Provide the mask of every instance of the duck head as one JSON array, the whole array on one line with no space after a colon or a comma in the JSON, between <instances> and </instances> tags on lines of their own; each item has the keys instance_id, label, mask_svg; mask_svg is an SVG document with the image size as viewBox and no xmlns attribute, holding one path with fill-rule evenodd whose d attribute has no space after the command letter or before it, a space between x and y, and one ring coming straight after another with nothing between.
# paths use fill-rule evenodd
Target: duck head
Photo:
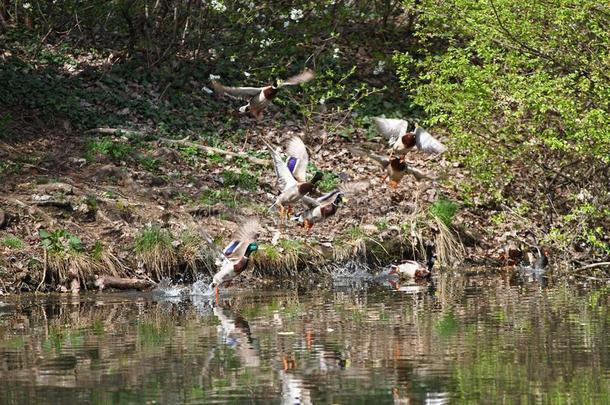
<instances>
[{"instance_id":1,"label":"duck head","mask_svg":"<svg viewBox=\"0 0 610 405\"><path fill-rule=\"evenodd\" d=\"M248 246L245 253L245 256L249 258L250 254L258 250L258 244L255 242L253 242L248 245Z\"/></svg>"}]
</instances>

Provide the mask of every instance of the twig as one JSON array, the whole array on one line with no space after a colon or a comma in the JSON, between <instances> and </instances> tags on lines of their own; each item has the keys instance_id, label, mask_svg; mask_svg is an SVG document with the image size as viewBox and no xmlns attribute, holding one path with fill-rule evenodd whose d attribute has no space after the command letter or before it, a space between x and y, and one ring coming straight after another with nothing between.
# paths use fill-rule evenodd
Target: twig
<instances>
[{"instance_id":1,"label":"twig","mask_svg":"<svg viewBox=\"0 0 610 405\"><path fill-rule=\"evenodd\" d=\"M37 293L44 283L45 282L48 264L48 254L47 249L44 249L43 252L43 261L44 259L43 266L43 273L41 282L39 284L36 289L36 291Z\"/></svg>"},{"instance_id":2,"label":"twig","mask_svg":"<svg viewBox=\"0 0 610 405\"><path fill-rule=\"evenodd\" d=\"M136 131L117 128L114 128L102 127L100 128L95 128L87 130L83 133L88 134L95 133L107 135L116 135L120 134L131 135L138 135L142 137L143 133Z\"/></svg>"},{"instance_id":3,"label":"twig","mask_svg":"<svg viewBox=\"0 0 610 405\"><path fill-rule=\"evenodd\" d=\"M610 262L597 262L599 263L594 263L586 265L574 270L574 272L580 272L580 271L592 268L606 266L610 266Z\"/></svg>"},{"instance_id":4,"label":"twig","mask_svg":"<svg viewBox=\"0 0 610 405\"><path fill-rule=\"evenodd\" d=\"M234 152L213 147L193 142L183 139L178 140L165 138L158 139L163 142L183 145L196 148L201 149L209 153L243 158L252 162L259 165L267 166L270 164L270 160L262 159L251 156L244 152Z\"/></svg>"}]
</instances>

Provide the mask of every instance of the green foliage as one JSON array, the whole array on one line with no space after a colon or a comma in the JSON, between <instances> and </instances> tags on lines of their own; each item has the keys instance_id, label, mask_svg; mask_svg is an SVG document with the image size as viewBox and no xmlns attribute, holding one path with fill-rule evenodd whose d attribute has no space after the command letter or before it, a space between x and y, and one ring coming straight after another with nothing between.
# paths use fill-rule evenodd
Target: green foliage
<instances>
[{"instance_id":1,"label":"green foliage","mask_svg":"<svg viewBox=\"0 0 610 405\"><path fill-rule=\"evenodd\" d=\"M211 206L215 205L219 203L225 204L228 208L235 208L241 199L238 193L233 190L224 188L222 189L208 189L201 193L199 197L199 201L205 205Z\"/></svg>"},{"instance_id":2,"label":"green foliage","mask_svg":"<svg viewBox=\"0 0 610 405\"><path fill-rule=\"evenodd\" d=\"M431 205L429 209L429 213L443 222L446 226L450 226L457 211L459 207L455 203L447 199L441 198L436 201Z\"/></svg>"},{"instance_id":3,"label":"green foliage","mask_svg":"<svg viewBox=\"0 0 610 405\"><path fill-rule=\"evenodd\" d=\"M226 186L233 186L238 187L245 190L255 190L258 186L258 182L259 174L252 174L244 170L237 172L229 170L226 170L222 173L223 183Z\"/></svg>"},{"instance_id":4,"label":"green foliage","mask_svg":"<svg viewBox=\"0 0 610 405\"><path fill-rule=\"evenodd\" d=\"M59 229L51 232L43 229L39 230L39 234L43 248L50 252L57 253L80 252L84 251L84 246L80 238L63 229Z\"/></svg>"},{"instance_id":5,"label":"green foliage","mask_svg":"<svg viewBox=\"0 0 610 405\"><path fill-rule=\"evenodd\" d=\"M135 241L135 252L141 254L145 254L157 248L172 250L173 248L172 243L173 239L169 231L156 224L145 226L136 236Z\"/></svg>"},{"instance_id":6,"label":"green foliage","mask_svg":"<svg viewBox=\"0 0 610 405\"><path fill-rule=\"evenodd\" d=\"M130 156L133 152L133 147L129 145L111 138L104 138L96 140L91 140L87 145L87 149L90 155L101 154L109 157L117 161L124 160Z\"/></svg>"},{"instance_id":7,"label":"green foliage","mask_svg":"<svg viewBox=\"0 0 610 405\"><path fill-rule=\"evenodd\" d=\"M317 185L319 190L324 193L329 192L337 188L340 183L340 180L337 175L332 172L327 171L323 171L323 177Z\"/></svg>"},{"instance_id":8,"label":"green foliage","mask_svg":"<svg viewBox=\"0 0 610 405\"><path fill-rule=\"evenodd\" d=\"M25 245L23 241L18 237L10 234L8 235L2 239L1 244L6 247L13 249L22 249Z\"/></svg>"}]
</instances>

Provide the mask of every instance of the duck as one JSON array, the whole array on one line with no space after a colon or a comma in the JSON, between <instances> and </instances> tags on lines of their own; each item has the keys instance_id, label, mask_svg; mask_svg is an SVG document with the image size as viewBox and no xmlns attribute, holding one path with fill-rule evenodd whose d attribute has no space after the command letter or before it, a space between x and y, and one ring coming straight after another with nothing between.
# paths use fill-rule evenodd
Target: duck
<instances>
[{"instance_id":1,"label":"duck","mask_svg":"<svg viewBox=\"0 0 610 405\"><path fill-rule=\"evenodd\" d=\"M384 156L357 148L349 148L352 153L358 156L365 156L379 163L386 173L382 179L382 182L389 178L389 184L392 189L396 189L404 176L411 173L417 180L425 179L430 177L420 170L413 167L403 160L398 157L390 157Z\"/></svg>"},{"instance_id":2,"label":"duck","mask_svg":"<svg viewBox=\"0 0 610 405\"><path fill-rule=\"evenodd\" d=\"M426 253L427 261L425 265L414 260L407 260L397 265L391 265L390 269L391 273L404 277L416 280L427 280L431 279L433 266L436 260L436 254L434 253L432 244L426 244Z\"/></svg>"},{"instance_id":3,"label":"duck","mask_svg":"<svg viewBox=\"0 0 610 405\"><path fill-rule=\"evenodd\" d=\"M248 113L257 120L261 119L264 111L276 96L279 91L282 87L298 85L305 83L313 79L315 75L313 71L309 69L305 69L300 73L287 79L282 81L276 80L273 84L261 87L231 87L225 86L217 81L211 81L211 85L214 91L222 95L226 94L234 97L248 99L248 103L238 109L240 113Z\"/></svg>"},{"instance_id":4,"label":"duck","mask_svg":"<svg viewBox=\"0 0 610 405\"><path fill-rule=\"evenodd\" d=\"M249 218L242 222L235 233L233 238L229 244L221 251L216 250L215 245L207 233L206 239L216 251L217 255L216 265L218 266L218 271L214 274L212 282L212 288L214 288L217 302L219 298L219 288L229 283L246 269L249 261L250 255L258 250L257 239L260 233L261 227L257 218Z\"/></svg>"},{"instance_id":5,"label":"duck","mask_svg":"<svg viewBox=\"0 0 610 405\"><path fill-rule=\"evenodd\" d=\"M526 264L523 261L520 266L522 270L533 272L540 273L544 272L549 263L549 251L543 247L535 246L537 251L537 255L534 259L534 255L528 252L529 262L531 264Z\"/></svg>"},{"instance_id":6,"label":"duck","mask_svg":"<svg viewBox=\"0 0 610 405\"><path fill-rule=\"evenodd\" d=\"M401 155L405 155L413 146L422 151L431 154L439 154L445 152L448 148L416 123L413 130L409 132L409 122L402 119L392 119L380 117L374 117L373 120L375 122L378 132L383 136L388 139L389 146L392 150L392 154L395 153Z\"/></svg>"},{"instance_id":7,"label":"duck","mask_svg":"<svg viewBox=\"0 0 610 405\"><path fill-rule=\"evenodd\" d=\"M307 167L309 159L306 147L300 137L294 136L287 142L286 151L288 156L285 162L277 151L273 149L271 145L265 142L272 156L279 187L281 191L274 202L273 206L278 206L281 217L285 212L288 216L292 209L292 205L296 203L305 196L314 191L317 183L323 178L323 174L318 171L314 175L308 182L306 179Z\"/></svg>"},{"instance_id":8,"label":"duck","mask_svg":"<svg viewBox=\"0 0 610 405\"><path fill-rule=\"evenodd\" d=\"M319 197L315 198L304 196L301 201L309 208L304 211L292 217L292 220L302 223L305 230L310 232L314 224L318 223L336 214L340 206L348 200L346 195L352 195L365 190L370 184L365 181L347 183Z\"/></svg>"}]
</instances>

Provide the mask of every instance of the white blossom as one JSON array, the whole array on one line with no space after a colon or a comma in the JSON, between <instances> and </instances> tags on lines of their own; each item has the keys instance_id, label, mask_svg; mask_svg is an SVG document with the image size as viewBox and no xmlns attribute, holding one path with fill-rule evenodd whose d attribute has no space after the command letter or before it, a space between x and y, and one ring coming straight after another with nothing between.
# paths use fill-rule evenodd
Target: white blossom
<instances>
[{"instance_id":1,"label":"white blossom","mask_svg":"<svg viewBox=\"0 0 610 405\"><path fill-rule=\"evenodd\" d=\"M300 9L291 9L290 14L290 18L295 21L297 21L303 18L303 11Z\"/></svg>"},{"instance_id":2,"label":"white blossom","mask_svg":"<svg viewBox=\"0 0 610 405\"><path fill-rule=\"evenodd\" d=\"M218 75L210 74L209 76L209 80L216 80L220 79L220 75Z\"/></svg>"},{"instance_id":3,"label":"white blossom","mask_svg":"<svg viewBox=\"0 0 610 405\"><path fill-rule=\"evenodd\" d=\"M290 20L285 20L283 24L284 28L288 27L290 24Z\"/></svg>"},{"instance_id":4,"label":"white blossom","mask_svg":"<svg viewBox=\"0 0 610 405\"><path fill-rule=\"evenodd\" d=\"M335 59L338 59L339 58L339 54L340 50L338 47L335 47L333 51L333 55L331 56Z\"/></svg>"},{"instance_id":5,"label":"white blossom","mask_svg":"<svg viewBox=\"0 0 610 405\"><path fill-rule=\"evenodd\" d=\"M321 97L319 100L319 104L324 105L326 100L324 97Z\"/></svg>"},{"instance_id":6,"label":"white blossom","mask_svg":"<svg viewBox=\"0 0 610 405\"><path fill-rule=\"evenodd\" d=\"M31 4L28 2L24 3L22 4L24 5L22 5L24 9L29 10L32 8Z\"/></svg>"},{"instance_id":7,"label":"white blossom","mask_svg":"<svg viewBox=\"0 0 610 405\"><path fill-rule=\"evenodd\" d=\"M230 58L230 62L235 62L237 60L237 56L235 55L231 55Z\"/></svg>"},{"instance_id":8,"label":"white blossom","mask_svg":"<svg viewBox=\"0 0 610 405\"><path fill-rule=\"evenodd\" d=\"M251 75L252 74L246 71L243 72L246 77L250 77Z\"/></svg>"},{"instance_id":9,"label":"white blossom","mask_svg":"<svg viewBox=\"0 0 610 405\"><path fill-rule=\"evenodd\" d=\"M374 76L375 75L378 75L384 72L385 70L386 61L380 60L377 64L373 71Z\"/></svg>"},{"instance_id":10,"label":"white blossom","mask_svg":"<svg viewBox=\"0 0 610 405\"><path fill-rule=\"evenodd\" d=\"M220 0L211 0L210 5L214 11L221 13L223 12L227 9L224 3Z\"/></svg>"}]
</instances>

